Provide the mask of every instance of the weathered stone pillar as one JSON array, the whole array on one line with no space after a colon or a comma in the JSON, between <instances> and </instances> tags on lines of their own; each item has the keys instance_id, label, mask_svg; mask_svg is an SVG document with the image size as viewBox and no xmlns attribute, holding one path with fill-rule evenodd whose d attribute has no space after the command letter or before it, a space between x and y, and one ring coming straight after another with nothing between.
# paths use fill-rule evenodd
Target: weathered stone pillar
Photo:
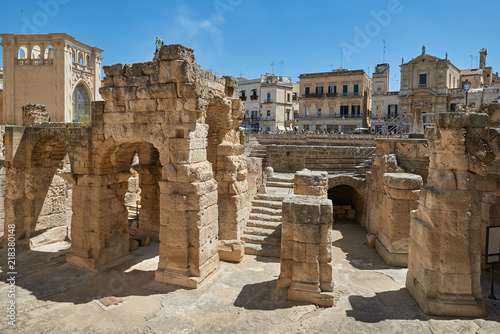
<instances>
[{"instance_id":1,"label":"weathered stone pillar","mask_svg":"<svg viewBox=\"0 0 500 334\"><path fill-rule=\"evenodd\" d=\"M320 196L326 198L328 197L328 173L319 171L312 171L305 169L295 173L294 178L294 195L303 195Z\"/></svg>"},{"instance_id":2,"label":"weathered stone pillar","mask_svg":"<svg viewBox=\"0 0 500 334\"><path fill-rule=\"evenodd\" d=\"M410 211L417 209L420 189L423 183L421 176L415 174L403 173L385 173L383 176L383 187L381 218L379 224L378 239L376 243L376 249L380 256L384 259L385 263L392 266L407 267L408 263L408 241L410 226Z\"/></svg>"},{"instance_id":3,"label":"weathered stone pillar","mask_svg":"<svg viewBox=\"0 0 500 334\"><path fill-rule=\"evenodd\" d=\"M161 168L156 166L134 166L134 168L139 174L139 186L141 190L141 195L138 226L136 233L139 234L145 234L149 235L151 240L155 241L159 241L160 219L160 196L159 185L158 183L161 178Z\"/></svg>"},{"instance_id":4,"label":"weathered stone pillar","mask_svg":"<svg viewBox=\"0 0 500 334\"><path fill-rule=\"evenodd\" d=\"M103 175L74 175L75 182L72 201L73 205L72 227L71 234L72 239L71 252L67 256L67 262L76 265L95 270L110 262L128 254L129 249L128 220L128 215L124 203L124 198L127 188L127 181L131 173L118 173Z\"/></svg>"},{"instance_id":5,"label":"weathered stone pillar","mask_svg":"<svg viewBox=\"0 0 500 334\"><path fill-rule=\"evenodd\" d=\"M219 269L219 257L217 251L218 244L217 240L218 230L217 182L212 178L212 169L210 163L206 161L200 163L167 165L167 179L178 182L160 181L160 249L158 269L155 276L157 281L193 288L196 288Z\"/></svg>"},{"instance_id":6,"label":"weathered stone pillar","mask_svg":"<svg viewBox=\"0 0 500 334\"><path fill-rule=\"evenodd\" d=\"M428 184L423 187L420 194L418 210L413 212L411 217L408 271L406 285L408 290L426 314L442 316L467 316L478 317L487 315L481 291L480 277L481 245L479 195L474 183L475 174L468 170L481 164L480 160L472 155L466 147L467 133L480 133L487 124L488 116L484 114L454 113L442 113L436 117L436 128L429 131L429 139L431 150Z\"/></svg>"},{"instance_id":7,"label":"weathered stone pillar","mask_svg":"<svg viewBox=\"0 0 500 334\"><path fill-rule=\"evenodd\" d=\"M332 257L331 249L332 245L332 239L331 235L333 219L333 208L331 200L317 196L293 195L283 201L283 216L281 244L281 269L279 279L277 283L277 297L292 300L309 302L324 307L333 306L333 296L325 292L333 292L333 282L331 261Z\"/></svg>"}]
</instances>

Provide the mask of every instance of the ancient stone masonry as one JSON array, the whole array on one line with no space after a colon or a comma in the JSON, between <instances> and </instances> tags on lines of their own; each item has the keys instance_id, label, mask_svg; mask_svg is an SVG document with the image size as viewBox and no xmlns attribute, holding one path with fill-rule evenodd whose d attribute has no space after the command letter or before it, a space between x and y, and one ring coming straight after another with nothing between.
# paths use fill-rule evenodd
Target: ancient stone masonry
<instances>
[{"instance_id":1,"label":"ancient stone masonry","mask_svg":"<svg viewBox=\"0 0 500 334\"><path fill-rule=\"evenodd\" d=\"M138 163L132 167L139 175L141 191L141 205L138 231L160 240L160 254L156 280L193 288L198 286L219 269L218 234L228 244L237 244L248 216L247 160L243 156L239 123L242 116L242 108L236 94L236 80L231 77L219 77L204 71L194 61L193 50L179 45L164 46L151 62L132 64L119 64L105 67L106 78L100 92L105 102L93 102L91 116L92 126L67 124L44 124L29 128L7 127L6 156L7 174L6 223L16 223L17 238L29 237L40 211L32 194L43 198L42 183L33 178L44 167L49 176L67 153L71 162L71 172L63 176L73 184L73 213L71 225L72 247L67 259L71 263L97 270L129 252L127 211L124 204L133 159L138 156ZM243 247L233 247L237 257Z\"/></svg>"},{"instance_id":2,"label":"ancient stone masonry","mask_svg":"<svg viewBox=\"0 0 500 334\"><path fill-rule=\"evenodd\" d=\"M308 302L325 307L333 306L333 295L329 294L333 289L332 264L332 240L331 234L333 219L332 202L323 196L305 195L291 195L283 201L283 214L281 244L281 268L280 275L277 285L277 297L291 300ZM319 193L326 193L327 178L325 173L312 173L308 171L297 172L295 181L300 181L303 186L306 180L310 181L309 185L313 188L317 187L318 183L324 184L324 190ZM307 192L308 188L301 188Z\"/></svg>"},{"instance_id":3,"label":"ancient stone masonry","mask_svg":"<svg viewBox=\"0 0 500 334\"><path fill-rule=\"evenodd\" d=\"M34 126L38 123L49 122L49 114L46 110L45 106L41 104L31 104L29 103L22 106L22 116L23 126Z\"/></svg>"},{"instance_id":4,"label":"ancient stone masonry","mask_svg":"<svg viewBox=\"0 0 500 334\"><path fill-rule=\"evenodd\" d=\"M470 113L444 113L437 116L436 127L428 130L427 135L431 151L428 180L420 192L418 209L411 214L408 270L406 287L426 314L445 316L485 316L486 312L480 284L481 252L484 246L481 241L481 221L488 223L481 216L481 203L485 196L490 198L498 196L499 177L499 129L491 120L493 115ZM497 116L500 108L495 107L494 115Z\"/></svg>"},{"instance_id":5,"label":"ancient stone masonry","mask_svg":"<svg viewBox=\"0 0 500 334\"><path fill-rule=\"evenodd\" d=\"M327 197L328 176L328 172L310 171L305 169L294 174L294 195L307 195L314 196Z\"/></svg>"},{"instance_id":6,"label":"ancient stone masonry","mask_svg":"<svg viewBox=\"0 0 500 334\"><path fill-rule=\"evenodd\" d=\"M398 173L405 172L420 175L425 185L428 176L429 156L429 145L426 139L380 139L376 141L376 153L374 161L370 171L366 174L366 183L368 188L367 195L367 207L366 218L362 223L364 228L369 232L373 234L378 234L379 226L383 208L382 197L384 190L384 186L383 182L385 173Z\"/></svg>"},{"instance_id":7,"label":"ancient stone masonry","mask_svg":"<svg viewBox=\"0 0 500 334\"><path fill-rule=\"evenodd\" d=\"M406 267L408 263L408 240L410 225L410 211L417 209L420 190L423 183L421 176L415 174L403 173L384 173L383 179L382 210L379 211L381 215L378 227L378 239L376 245L377 251L388 265L395 266Z\"/></svg>"}]
</instances>

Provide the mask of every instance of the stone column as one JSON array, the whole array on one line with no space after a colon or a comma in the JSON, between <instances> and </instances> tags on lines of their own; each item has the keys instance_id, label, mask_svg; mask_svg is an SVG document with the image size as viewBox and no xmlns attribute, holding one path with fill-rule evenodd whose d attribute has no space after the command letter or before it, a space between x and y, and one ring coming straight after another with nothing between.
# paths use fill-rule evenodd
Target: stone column
<instances>
[{"instance_id":1,"label":"stone column","mask_svg":"<svg viewBox=\"0 0 500 334\"><path fill-rule=\"evenodd\" d=\"M471 155L466 147L467 133L480 132L487 124L488 116L484 114L454 113L441 113L436 120L436 128L428 132L431 151L428 182L422 189L420 194L418 210L411 213L408 271L406 287L426 314L442 316L463 316L478 317L487 315L481 291L480 278L481 244L479 194L473 181L476 175L469 170L481 162Z\"/></svg>"},{"instance_id":2,"label":"stone column","mask_svg":"<svg viewBox=\"0 0 500 334\"><path fill-rule=\"evenodd\" d=\"M410 226L410 211L417 209L420 189L423 183L421 176L415 174L403 173L385 173L383 176L383 188L381 217L378 228L378 239L376 243L376 249L380 256L384 259L385 263L392 266L407 267L408 263L408 241Z\"/></svg>"},{"instance_id":3,"label":"stone column","mask_svg":"<svg viewBox=\"0 0 500 334\"><path fill-rule=\"evenodd\" d=\"M312 171L303 168L303 170L296 172L294 176L294 195L305 195L318 196L326 198L328 197L328 172Z\"/></svg>"},{"instance_id":4,"label":"stone column","mask_svg":"<svg viewBox=\"0 0 500 334\"><path fill-rule=\"evenodd\" d=\"M333 219L333 208L331 200L317 196L294 195L287 198L283 203L283 213L281 255L281 268L280 275L277 285L277 297L286 299L309 302L324 307L333 306L333 295L325 292L333 292L333 282L331 261L332 257L331 249L332 245L332 239L331 235Z\"/></svg>"},{"instance_id":5,"label":"stone column","mask_svg":"<svg viewBox=\"0 0 500 334\"><path fill-rule=\"evenodd\" d=\"M217 191L217 183L212 177L212 168L208 161L198 163L188 164L171 164L166 167L168 179L173 181L160 181L160 249L158 269L154 278L158 281L192 288L196 288L219 269L219 257L217 251L218 220Z\"/></svg>"},{"instance_id":6,"label":"stone column","mask_svg":"<svg viewBox=\"0 0 500 334\"><path fill-rule=\"evenodd\" d=\"M129 250L128 219L127 211L124 205L124 198L127 188L127 183L130 173L119 173L104 175L74 175L75 184L73 190L73 211L71 231L72 242L71 251L67 256L67 262L76 265L96 270L110 262L128 254Z\"/></svg>"}]
</instances>

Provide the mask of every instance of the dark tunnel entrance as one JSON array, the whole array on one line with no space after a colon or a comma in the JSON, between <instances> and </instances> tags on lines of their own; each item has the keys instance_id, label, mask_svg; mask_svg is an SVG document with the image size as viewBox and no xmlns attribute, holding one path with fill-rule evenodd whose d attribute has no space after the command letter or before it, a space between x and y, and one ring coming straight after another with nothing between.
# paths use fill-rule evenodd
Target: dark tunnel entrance
<instances>
[{"instance_id":1,"label":"dark tunnel entrance","mask_svg":"<svg viewBox=\"0 0 500 334\"><path fill-rule=\"evenodd\" d=\"M348 185L341 185L330 188L328 191L328 198L332 200L333 206L335 223L344 222L355 222L359 223L363 221L365 210L365 199L356 189Z\"/></svg>"}]
</instances>

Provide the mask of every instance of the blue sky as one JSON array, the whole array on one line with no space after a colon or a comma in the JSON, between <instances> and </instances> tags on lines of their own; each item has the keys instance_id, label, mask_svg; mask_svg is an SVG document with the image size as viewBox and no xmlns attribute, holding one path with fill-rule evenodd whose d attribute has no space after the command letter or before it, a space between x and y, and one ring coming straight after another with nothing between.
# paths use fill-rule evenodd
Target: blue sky
<instances>
[{"instance_id":1,"label":"blue sky","mask_svg":"<svg viewBox=\"0 0 500 334\"><path fill-rule=\"evenodd\" d=\"M487 65L493 67L494 71L500 71L500 42L497 16L500 11L500 1L389 0L327 1L281 1L241 0L177 1L88 1L67 0L13 1L1 0L0 33L68 33L84 43L104 49L103 64L144 62L152 59L156 34L168 44L180 43L194 49L197 62L205 69L209 69L219 75L244 76L251 79L272 70L271 62L275 62L274 73L290 76L297 82L299 74L328 71L341 65L341 46L343 51L342 66L349 69L363 69L372 72L375 65L383 61L383 40L387 41L385 61L391 64L391 85L399 84L399 66L403 57L407 61L419 55L424 44L428 54L444 58L447 51L451 61L460 69L471 68L471 54L473 69L477 66L476 56L481 48L488 48Z\"/></svg>"}]
</instances>

